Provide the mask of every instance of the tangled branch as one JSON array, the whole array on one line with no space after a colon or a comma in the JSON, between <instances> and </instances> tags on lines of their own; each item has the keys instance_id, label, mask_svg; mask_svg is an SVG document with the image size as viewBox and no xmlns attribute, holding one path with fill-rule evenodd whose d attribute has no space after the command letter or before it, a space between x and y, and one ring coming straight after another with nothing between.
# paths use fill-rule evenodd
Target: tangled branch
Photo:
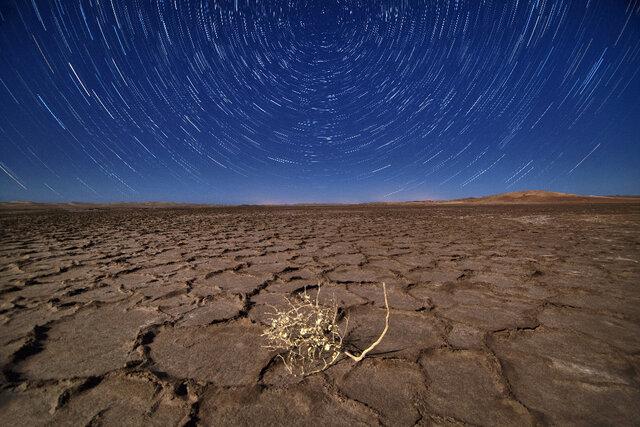
<instances>
[{"instance_id":1,"label":"tangled branch","mask_svg":"<svg viewBox=\"0 0 640 427\"><path fill-rule=\"evenodd\" d=\"M335 305L331 308L320 305L318 299L319 291L314 302L305 291L300 300L292 300L285 298L289 306L285 309L281 310L275 307L270 324L262 334L269 343L263 347L272 350L280 351L279 357L283 362L285 367L291 374L303 376L322 371L330 366L338 360L342 354L346 355L356 362L360 361L374 348L381 342L388 329L390 315L385 282L383 288L386 311L385 326L378 339L358 356L353 355L343 349L343 338L346 334L348 326L348 317L343 333L338 324L338 311Z\"/></svg>"}]
</instances>

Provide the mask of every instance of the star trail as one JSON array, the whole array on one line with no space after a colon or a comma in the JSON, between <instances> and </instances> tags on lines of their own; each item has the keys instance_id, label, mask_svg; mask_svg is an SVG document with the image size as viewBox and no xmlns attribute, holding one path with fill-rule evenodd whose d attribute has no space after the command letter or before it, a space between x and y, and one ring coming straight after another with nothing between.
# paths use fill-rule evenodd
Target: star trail
<instances>
[{"instance_id":1,"label":"star trail","mask_svg":"<svg viewBox=\"0 0 640 427\"><path fill-rule=\"evenodd\" d=\"M242 203L402 200L460 197L532 188L593 194L640 194L640 0L448 0L436 1L246 0L218 1L208 0L6 0L0 3L0 199L46 201L159 201Z\"/></svg>"}]
</instances>

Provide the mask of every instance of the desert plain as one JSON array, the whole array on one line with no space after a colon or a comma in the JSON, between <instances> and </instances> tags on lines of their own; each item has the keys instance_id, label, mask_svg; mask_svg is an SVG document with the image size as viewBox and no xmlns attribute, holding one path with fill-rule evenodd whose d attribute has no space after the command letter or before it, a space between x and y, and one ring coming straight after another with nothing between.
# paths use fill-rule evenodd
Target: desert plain
<instances>
[{"instance_id":1,"label":"desert plain","mask_svg":"<svg viewBox=\"0 0 640 427\"><path fill-rule=\"evenodd\" d=\"M2 425L487 425L637 425L640 421L640 203L591 203L582 201L574 203L503 204L459 204L257 207L119 206L6 206L0 210L0 418ZM276 352L265 349L262 334L272 308L306 290L325 304L336 304L350 320L344 346L357 352L377 337L385 319L381 282L387 285L391 311L389 331L379 346L358 364L345 357L323 372L304 377L289 376Z\"/></svg>"}]
</instances>

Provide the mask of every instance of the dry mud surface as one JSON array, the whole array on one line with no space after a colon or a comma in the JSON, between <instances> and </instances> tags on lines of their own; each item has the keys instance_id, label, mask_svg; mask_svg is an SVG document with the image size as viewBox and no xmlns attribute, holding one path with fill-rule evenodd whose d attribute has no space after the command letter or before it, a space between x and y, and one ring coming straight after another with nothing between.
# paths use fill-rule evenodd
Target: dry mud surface
<instances>
[{"instance_id":1,"label":"dry mud surface","mask_svg":"<svg viewBox=\"0 0 640 427\"><path fill-rule=\"evenodd\" d=\"M553 206L492 206L229 208L3 210L0 214L0 361L0 419L10 425L486 425L638 425L640 419L640 205L575 205ZM344 359L324 372L304 378L289 377L275 354L262 348L261 332L270 306L307 288L313 294L321 284L320 300L330 304L332 295L350 316L347 346L355 351L375 339L385 321L380 282L388 284L391 309L390 331L377 349L359 364Z\"/></svg>"}]
</instances>

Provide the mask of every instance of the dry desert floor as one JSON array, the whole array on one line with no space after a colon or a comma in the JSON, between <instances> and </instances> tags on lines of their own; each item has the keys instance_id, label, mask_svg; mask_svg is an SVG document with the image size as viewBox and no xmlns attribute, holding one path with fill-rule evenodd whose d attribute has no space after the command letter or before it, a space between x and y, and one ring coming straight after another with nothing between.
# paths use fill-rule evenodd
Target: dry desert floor
<instances>
[{"instance_id":1,"label":"dry desert floor","mask_svg":"<svg viewBox=\"0 0 640 427\"><path fill-rule=\"evenodd\" d=\"M344 206L203 208L76 207L0 210L0 419L3 425L505 425L636 425L640 423L640 204L566 205L445 206ZM306 289L328 305L334 298L350 319L346 345L352 349L362 348L376 338L385 321L381 282L388 284L391 310L390 329L381 344L359 364L345 358L324 372L302 378L289 376L274 352L264 349L261 334L271 309Z\"/></svg>"}]
</instances>

